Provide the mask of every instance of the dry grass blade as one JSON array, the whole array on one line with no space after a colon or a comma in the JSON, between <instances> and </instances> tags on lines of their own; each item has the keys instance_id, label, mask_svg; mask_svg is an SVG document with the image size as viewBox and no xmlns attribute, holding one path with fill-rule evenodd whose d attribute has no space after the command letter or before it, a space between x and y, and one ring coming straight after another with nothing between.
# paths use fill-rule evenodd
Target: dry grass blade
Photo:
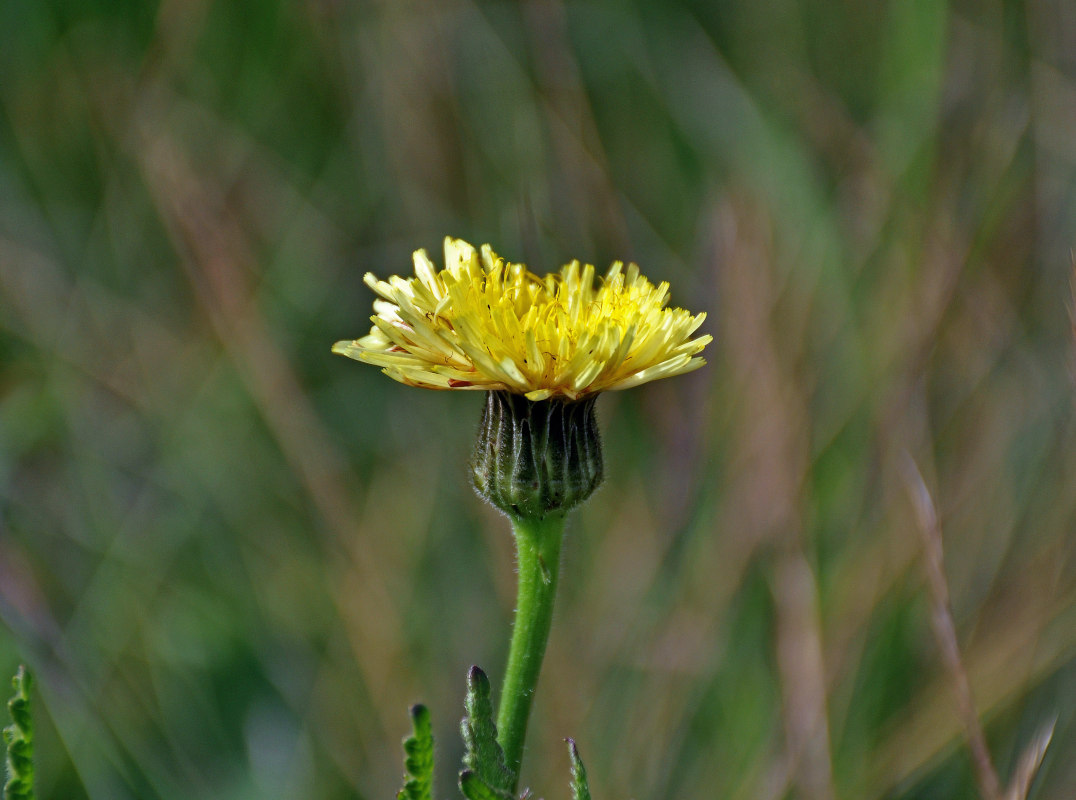
<instances>
[{"instance_id":1,"label":"dry grass blade","mask_svg":"<svg viewBox=\"0 0 1076 800\"><path fill-rule=\"evenodd\" d=\"M1024 750L1005 796L1003 800L1026 800L1032 783L1041 765L1046 752L1052 739L1057 721L1056 717L1042 728L1028 747Z\"/></svg>"},{"instance_id":2,"label":"dry grass blade","mask_svg":"<svg viewBox=\"0 0 1076 800\"><path fill-rule=\"evenodd\" d=\"M933 500L914 461L908 453L904 451L901 464L902 475L916 514L924 549L924 558L931 609L932 628L946 667L952 679L958 707L971 751L981 795L986 800L1001 800L1000 782L989 752L977 713L970 683L960 652L950 607L949 593L944 571L942 535Z\"/></svg>"}]
</instances>

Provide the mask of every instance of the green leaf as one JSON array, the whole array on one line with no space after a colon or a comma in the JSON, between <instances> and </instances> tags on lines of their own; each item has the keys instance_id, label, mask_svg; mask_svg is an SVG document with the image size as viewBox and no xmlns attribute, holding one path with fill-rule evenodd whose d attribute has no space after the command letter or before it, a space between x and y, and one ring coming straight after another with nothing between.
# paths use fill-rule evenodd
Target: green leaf
<instances>
[{"instance_id":1,"label":"green leaf","mask_svg":"<svg viewBox=\"0 0 1076 800\"><path fill-rule=\"evenodd\" d=\"M484 672L478 666L472 666L468 674L465 707L467 715L461 722L461 730L466 749L463 761L465 772L470 772L486 786L504 793L506 797L511 797L514 778L507 765L504 753L498 742L489 681ZM464 778L461 773L461 789Z\"/></svg>"},{"instance_id":2,"label":"green leaf","mask_svg":"<svg viewBox=\"0 0 1076 800\"><path fill-rule=\"evenodd\" d=\"M4 800L34 800L33 775L33 727L30 709L30 694L32 686L32 675L21 665L12 682L16 694L8 701L8 709L14 724L3 730L3 737L6 747L7 780L4 786L3 795Z\"/></svg>"},{"instance_id":3,"label":"green leaf","mask_svg":"<svg viewBox=\"0 0 1076 800\"><path fill-rule=\"evenodd\" d=\"M571 772L572 778L571 782L572 796L573 800L591 800L586 771L578 752L577 744L571 739L567 739L570 754L571 764Z\"/></svg>"},{"instance_id":4,"label":"green leaf","mask_svg":"<svg viewBox=\"0 0 1076 800\"><path fill-rule=\"evenodd\" d=\"M398 800L432 800L433 766L434 765L432 728L428 709L419 703L410 708L414 734L404 739L403 746L405 753L405 783L397 795Z\"/></svg>"},{"instance_id":5,"label":"green leaf","mask_svg":"<svg viewBox=\"0 0 1076 800\"><path fill-rule=\"evenodd\" d=\"M468 800L514 800L512 793L506 790L492 787L484 781L473 771L466 769L460 772L459 781L460 790Z\"/></svg>"}]
</instances>

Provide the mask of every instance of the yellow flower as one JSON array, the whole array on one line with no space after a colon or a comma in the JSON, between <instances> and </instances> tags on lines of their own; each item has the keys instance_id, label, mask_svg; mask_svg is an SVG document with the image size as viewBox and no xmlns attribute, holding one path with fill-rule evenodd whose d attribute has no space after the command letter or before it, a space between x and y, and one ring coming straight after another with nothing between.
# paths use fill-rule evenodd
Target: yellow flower
<instances>
[{"instance_id":1,"label":"yellow flower","mask_svg":"<svg viewBox=\"0 0 1076 800\"><path fill-rule=\"evenodd\" d=\"M691 338L706 316L666 307L669 284L652 285L633 264L614 263L596 287L594 267L574 261L544 278L531 273L525 265L506 262L484 244L480 252L462 240L445 238L445 269L438 272L424 250L414 252L415 277L380 280L368 272L364 281L383 299L375 300L372 332L358 340L336 342L332 351L382 368L387 375L405 384L432 389L508 390L534 401L552 398L574 400L606 390L618 390L691 371L706 363L698 354L713 338L708 335Z\"/></svg>"}]
</instances>

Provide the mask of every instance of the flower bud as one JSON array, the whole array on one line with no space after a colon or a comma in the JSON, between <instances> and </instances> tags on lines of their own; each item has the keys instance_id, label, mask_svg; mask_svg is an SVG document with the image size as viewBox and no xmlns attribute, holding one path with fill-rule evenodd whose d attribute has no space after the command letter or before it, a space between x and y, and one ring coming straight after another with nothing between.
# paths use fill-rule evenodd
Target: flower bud
<instances>
[{"instance_id":1,"label":"flower bud","mask_svg":"<svg viewBox=\"0 0 1076 800\"><path fill-rule=\"evenodd\" d=\"M486 500L512 518L541 518L554 513L564 513L588 498L598 486L603 476L603 463L595 410L596 394L572 402L558 397L536 401L506 391L489 391L471 464L474 487Z\"/></svg>"}]
</instances>

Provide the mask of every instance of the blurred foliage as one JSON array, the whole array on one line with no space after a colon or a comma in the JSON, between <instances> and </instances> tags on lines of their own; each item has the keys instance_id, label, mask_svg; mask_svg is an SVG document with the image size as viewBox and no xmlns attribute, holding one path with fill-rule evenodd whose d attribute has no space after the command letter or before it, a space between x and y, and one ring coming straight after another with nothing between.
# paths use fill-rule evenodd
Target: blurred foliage
<instances>
[{"instance_id":1,"label":"blurred foliage","mask_svg":"<svg viewBox=\"0 0 1076 800\"><path fill-rule=\"evenodd\" d=\"M397 788L407 705L421 697L433 710L440 763L458 763L459 678L478 662L499 682L514 598L511 545L505 522L480 506L464 476L481 397L411 390L328 352L333 341L366 333L371 299L361 275L409 272L411 250L459 235L544 271L576 257L598 264L633 258L652 279L672 281L674 304L709 312L710 366L690 376L600 398L609 479L575 519L522 781L551 797L566 796L564 735L580 741L597 798L951 798L976 796L967 748L929 623L915 522L895 464L906 449L921 466L941 513L957 631L1002 779L1043 720L1059 719L1033 798L1076 796L1076 456L1069 284L1076 230L1076 6L1066 0L725 0L582 0L355 2L43 0L0 3L0 675L25 658L38 676L38 797L111 799L382 798ZM434 796L455 791L443 775Z\"/></svg>"}]
</instances>

